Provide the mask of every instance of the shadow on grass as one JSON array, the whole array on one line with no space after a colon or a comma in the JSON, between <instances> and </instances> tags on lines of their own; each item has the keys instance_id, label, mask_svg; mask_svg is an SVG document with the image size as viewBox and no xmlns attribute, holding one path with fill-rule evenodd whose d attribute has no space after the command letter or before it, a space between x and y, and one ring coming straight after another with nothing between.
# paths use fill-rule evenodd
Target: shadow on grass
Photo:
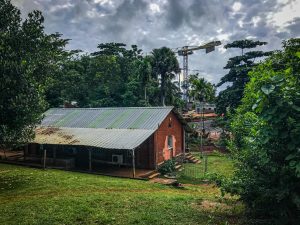
<instances>
[{"instance_id":1,"label":"shadow on grass","mask_svg":"<svg viewBox=\"0 0 300 225\"><path fill-rule=\"evenodd\" d=\"M5 176L1 176L0 174L0 194L2 194L6 192L6 191L11 193L12 190L20 190L31 185L32 185L32 180L33 178L27 175L25 175L13 174L13 172L9 172L12 174L6 174Z\"/></svg>"}]
</instances>

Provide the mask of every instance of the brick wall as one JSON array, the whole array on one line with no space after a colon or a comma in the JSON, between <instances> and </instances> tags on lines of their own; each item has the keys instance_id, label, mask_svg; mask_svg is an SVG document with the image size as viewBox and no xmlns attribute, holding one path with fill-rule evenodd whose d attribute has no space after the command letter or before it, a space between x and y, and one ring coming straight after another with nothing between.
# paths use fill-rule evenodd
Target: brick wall
<instances>
[{"instance_id":1,"label":"brick wall","mask_svg":"<svg viewBox=\"0 0 300 225\"><path fill-rule=\"evenodd\" d=\"M179 154L183 152L183 127L182 125L172 111L170 113L162 123L161 125L160 123L159 129L155 132L154 137L154 142L155 156L157 164L158 164ZM168 147L168 136L171 135L173 140L173 148L171 151Z\"/></svg>"}]
</instances>

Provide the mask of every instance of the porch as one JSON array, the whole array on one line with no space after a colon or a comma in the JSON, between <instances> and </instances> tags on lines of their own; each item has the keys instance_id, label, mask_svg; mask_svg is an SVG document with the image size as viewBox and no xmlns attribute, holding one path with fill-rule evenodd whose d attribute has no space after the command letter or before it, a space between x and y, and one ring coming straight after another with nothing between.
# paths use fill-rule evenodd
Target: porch
<instances>
[{"instance_id":1,"label":"porch","mask_svg":"<svg viewBox=\"0 0 300 225\"><path fill-rule=\"evenodd\" d=\"M138 162L139 154L134 156L134 161L130 150L114 150L116 151L88 148L85 146L79 146L76 148L68 146L40 145L34 144L20 150L6 151L0 150L0 161L7 163L27 166L39 168L50 168L84 172L118 177L137 178L145 178L156 172L153 169L145 168Z\"/></svg>"}]
</instances>

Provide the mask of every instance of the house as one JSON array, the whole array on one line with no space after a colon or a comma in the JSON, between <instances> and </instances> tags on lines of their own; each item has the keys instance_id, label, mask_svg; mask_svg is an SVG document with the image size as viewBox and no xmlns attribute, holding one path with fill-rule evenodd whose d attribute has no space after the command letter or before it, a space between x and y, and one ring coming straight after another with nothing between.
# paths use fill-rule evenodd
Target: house
<instances>
[{"instance_id":1,"label":"house","mask_svg":"<svg viewBox=\"0 0 300 225\"><path fill-rule=\"evenodd\" d=\"M45 163L50 164L68 164L68 167L87 168L91 170L99 165L115 165L134 168L151 169L157 169L160 164L167 160L183 155L185 151L185 133L191 131L183 118L175 111L173 107L119 107L117 108L57 108L49 109L45 114L40 126L36 128L36 135L34 141L26 148L25 153L27 157L34 156L39 156L45 159Z\"/></svg>"},{"instance_id":2,"label":"house","mask_svg":"<svg viewBox=\"0 0 300 225\"><path fill-rule=\"evenodd\" d=\"M216 105L212 103L207 103L197 102L195 103L196 107L195 108L197 113L214 113L216 109Z\"/></svg>"}]
</instances>

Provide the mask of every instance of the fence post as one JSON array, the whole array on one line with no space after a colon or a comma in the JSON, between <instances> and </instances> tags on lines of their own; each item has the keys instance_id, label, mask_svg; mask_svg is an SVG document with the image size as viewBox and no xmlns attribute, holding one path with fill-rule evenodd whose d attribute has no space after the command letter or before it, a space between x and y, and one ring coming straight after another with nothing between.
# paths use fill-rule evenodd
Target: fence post
<instances>
[{"instance_id":1,"label":"fence post","mask_svg":"<svg viewBox=\"0 0 300 225\"><path fill-rule=\"evenodd\" d=\"M204 162L205 160L205 164L204 167L205 165L204 170L204 174L206 174L208 169L207 166L208 168L208 157L205 153Z\"/></svg>"},{"instance_id":2,"label":"fence post","mask_svg":"<svg viewBox=\"0 0 300 225\"><path fill-rule=\"evenodd\" d=\"M89 154L89 171L92 171L92 151L90 147L88 152Z\"/></svg>"}]
</instances>

